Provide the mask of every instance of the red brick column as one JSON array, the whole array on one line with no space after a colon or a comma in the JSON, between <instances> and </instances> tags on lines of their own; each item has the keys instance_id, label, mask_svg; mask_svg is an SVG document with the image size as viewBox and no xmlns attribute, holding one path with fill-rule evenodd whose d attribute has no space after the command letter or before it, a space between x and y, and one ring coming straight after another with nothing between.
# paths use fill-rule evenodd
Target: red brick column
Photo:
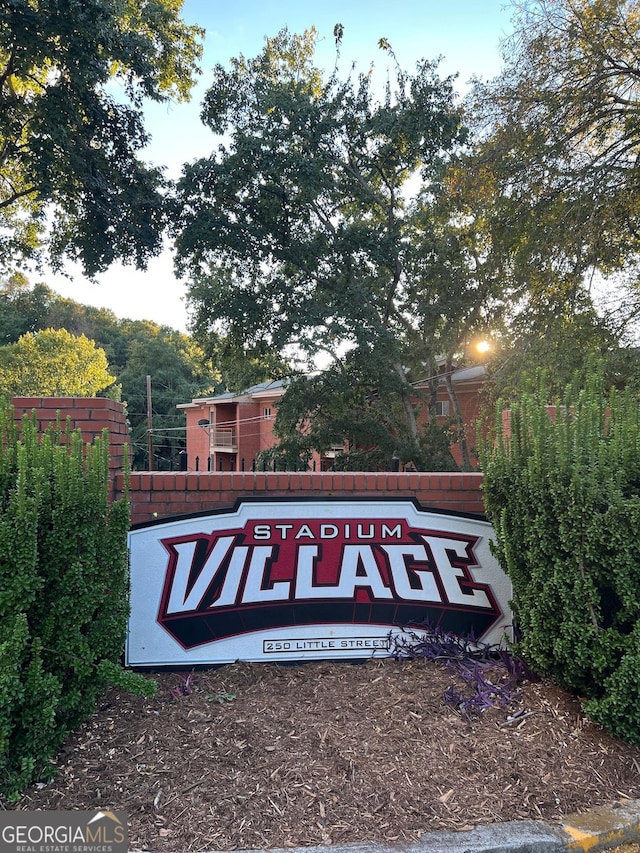
<instances>
[{"instance_id":1,"label":"red brick column","mask_svg":"<svg viewBox=\"0 0 640 853\"><path fill-rule=\"evenodd\" d=\"M63 428L68 416L73 429L80 428L85 443L91 443L96 436L101 436L104 429L108 430L110 449L109 469L112 479L123 470L124 446L130 442L123 404L104 398L56 397L16 397L12 401L16 421L20 422L24 413L30 414L35 409L40 434L51 424L55 424L59 416Z\"/></svg>"}]
</instances>

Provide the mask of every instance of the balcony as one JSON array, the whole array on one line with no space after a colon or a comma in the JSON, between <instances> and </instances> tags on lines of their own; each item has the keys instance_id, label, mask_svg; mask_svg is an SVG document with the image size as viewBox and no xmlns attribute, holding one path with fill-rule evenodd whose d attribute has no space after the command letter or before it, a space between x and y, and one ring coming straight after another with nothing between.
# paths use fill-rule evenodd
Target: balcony
<instances>
[{"instance_id":1,"label":"balcony","mask_svg":"<svg viewBox=\"0 0 640 853\"><path fill-rule=\"evenodd\" d=\"M210 452L237 452L238 448L236 433L235 429L231 428L213 428L210 433Z\"/></svg>"}]
</instances>

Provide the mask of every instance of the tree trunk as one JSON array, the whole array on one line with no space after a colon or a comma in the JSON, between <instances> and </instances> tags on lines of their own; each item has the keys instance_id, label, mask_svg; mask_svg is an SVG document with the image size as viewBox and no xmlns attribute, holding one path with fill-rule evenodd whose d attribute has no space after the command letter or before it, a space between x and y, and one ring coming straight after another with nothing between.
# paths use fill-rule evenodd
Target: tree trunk
<instances>
[{"instance_id":1,"label":"tree trunk","mask_svg":"<svg viewBox=\"0 0 640 853\"><path fill-rule=\"evenodd\" d=\"M462 458L462 467L463 471L471 471L472 469L468 445L466 438L465 425L460 408L459 403L452 379L452 365L447 363L444 377L447 390L452 406L459 437L459 442Z\"/></svg>"},{"instance_id":2,"label":"tree trunk","mask_svg":"<svg viewBox=\"0 0 640 853\"><path fill-rule=\"evenodd\" d=\"M401 379L402 383L401 397L406 419L408 432L411 443L414 448L416 457L413 461L416 465L421 458L422 452L419 437L419 431L414 409L413 402L414 389L407 381L404 369L400 363L394 363L393 367L395 371Z\"/></svg>"}]
</instances>

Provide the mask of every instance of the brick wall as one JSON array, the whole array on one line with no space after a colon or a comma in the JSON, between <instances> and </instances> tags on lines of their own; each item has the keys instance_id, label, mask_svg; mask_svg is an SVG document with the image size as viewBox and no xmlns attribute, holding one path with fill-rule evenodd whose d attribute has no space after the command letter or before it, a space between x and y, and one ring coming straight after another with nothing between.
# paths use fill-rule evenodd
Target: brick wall
<instances>
[{"instance_id":1,"label":"brick wall","mask_svg":"<svg viewBox=\"0 0 640 853\"><path fill-rule=\"evenodd\" d=\"M96 436L101 436L104 429L109 431L110 453L109 467L112 477L121 472L124 453L124 445L130 442L123 404L104 398L56 397L17 397L12 399L16 421L20 421L24 413L30 413L35 409L39 432L43 432L51 423L55 424L58 417L64 427L69 416L72 428L79 428L82 432L84 443L91 443Z\"/></svg>"},{"instance_id":2,"label":"brick wall","mask_svg":"<svg viewBox=\"0 0 640 853\"><path fill-rule=\"evenodd\" d=\"M415 497L424 507L483 514L484 510L481 492L482 475L478 473L317 473L303 472L279 473L154 472L132 474L130 494L131 500L132 524L180 515L231 507L238 498L250 496L263 499L284 498L310 498ZM121 477L116 489L122 487Z\"/></svg>"},{"instance_id":3,"label":"brick wall","mask_svg":"<svg viewBox=\"0 0 640 853\"><path fill-rule=\"evenodd\" d=\"M272 498L310 498L415 497L424 507L483 514L484 510L481 492L482 473L448 473L264 472L202 472L132 472L130 487L132 523L140 523L163 518L230 507L241 497ZM40 430L55 421L59 411L62 423L70 416L72 426L81 428L85 442L90 442L106 428L110 435L110 468L113 478L113 497L120 497L123 486L122 470L123 448L129 438L122 404L102 398L15 398L13 402L16 418L35 409Z\"/></svg>"}]
</instances>

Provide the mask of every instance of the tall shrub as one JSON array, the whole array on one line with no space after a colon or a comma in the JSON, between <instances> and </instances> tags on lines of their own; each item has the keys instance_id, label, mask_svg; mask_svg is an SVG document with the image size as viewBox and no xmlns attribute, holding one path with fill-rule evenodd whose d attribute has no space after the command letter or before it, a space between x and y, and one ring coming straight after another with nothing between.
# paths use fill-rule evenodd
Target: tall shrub
<instances>
[{"instance_id":1,"label":"tall shrub","mask_svg":"<svg viewBox=\"0 0 640 853\"><path fill-rule=\"evenodd\" d=\"M128 609L127 533L129 525L128 496L110 504L108 498L108 442L106 434L85 447L80 432L52 426L39 438L35 418L24 417L19 439L11 409L0 403L0 794L15 799L25 786L36 779L51 776L51 759L65 736L95 708L96 702L111 683L146 689L153 686L123 670L120 662L125 640Z\"/></svg>"},{"instance_id":2,"label":"tall shrub","mask_svg":"<svg viewBox=\"0 0 640 853\"><path fill-rule=\"evenodd\" d=\"M513 610L520 633L519 651L533 666L585 699L586 713L616 735L640 744L640 562L637 543L640 532L640 407L629 393L614 392L605 396L600 376L593 376L585 389L567 388L563 403L550 412L543 391L525 397L510 409L510 430L503 430L502 411L498 412L495 441L484 445L482 456L486 513L496 529L495 554L513 582Z\"/></svg>"}]
</instances>

